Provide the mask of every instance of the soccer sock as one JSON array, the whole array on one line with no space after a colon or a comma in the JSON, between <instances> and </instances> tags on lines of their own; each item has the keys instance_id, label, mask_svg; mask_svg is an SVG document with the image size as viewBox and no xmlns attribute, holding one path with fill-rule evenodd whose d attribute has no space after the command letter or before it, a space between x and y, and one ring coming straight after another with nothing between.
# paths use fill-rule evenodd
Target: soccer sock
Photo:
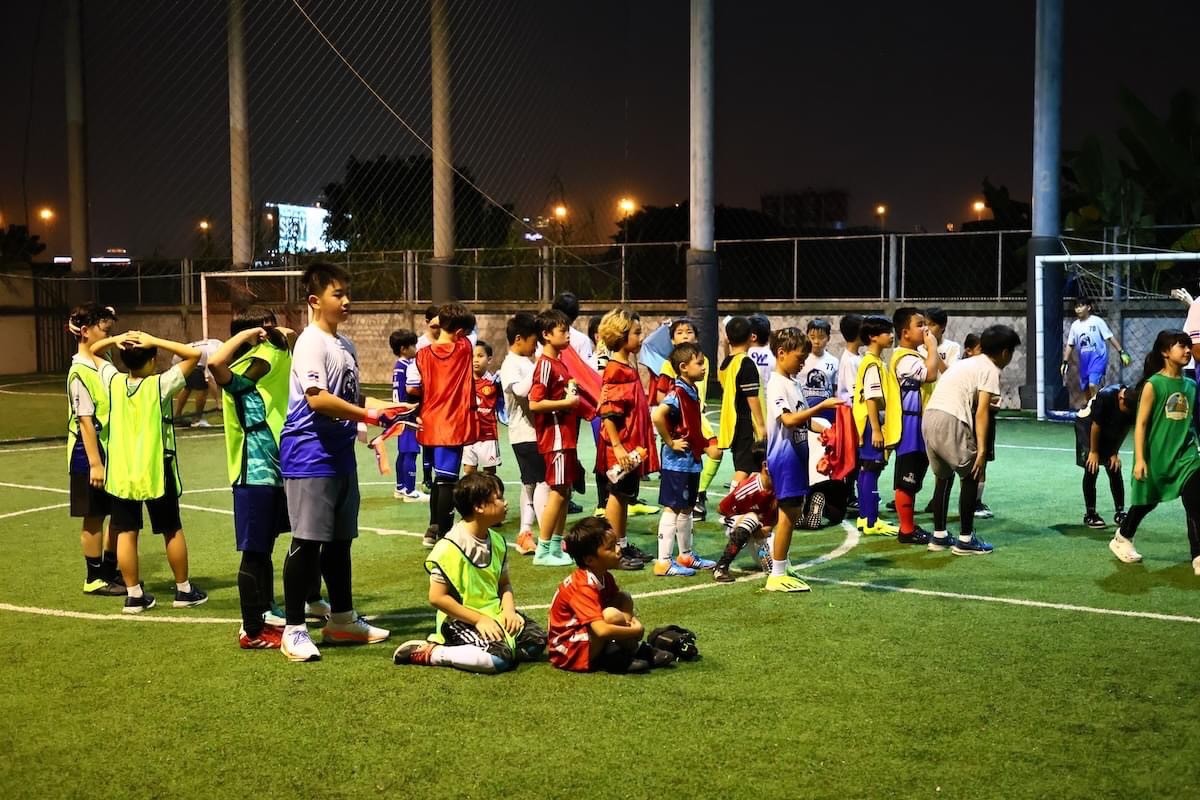
<instances>
[{"instance_id":1,"label":"soccer sock","mask_svg":"<svg viewBox=\"0 0 1200 800\"><path fill-rule=\"evenodd\" d=\"M292 538L283 565L283 578L285 613L286 622L290 626L301 626L305 624L305 604L310 595L314 582L319 586L321 578L321 543Z\"/></svg>"},{"instance_id":2,"label":"soccer sock","mask_svg":"<svg viewBox=\"0 0 1200 800\"><path fill-rule=\"evenodd\" d=\"M771 576L783 576L787 574L787 570L790 565L790 561L788 559L780 560L772 559L771 568Z\"/></svg>"},{"instance_id":3,"label":"soccer sock","mask_svg":"<svg viewBox=\"0 0 1200 800\"><path fill-rule=\"evenodd\" d=\"M977 505L982 503L986 482L979 482L977 485L977 494L976 492Z\"/></svg>"},{"instance_id":4,"label":"soccer sock","mask_svg":"<svg viewBox=\"0 0 1200 800\"><path fill-rule=\"evenodd\" d=\"M117 577L118 571L117 555L115 550L104 550L102 554L102 564L100 572L100 577L106 580L112 581Z\"/></svg>"},{"instance_id":5,"label":"soccer sock","mask_svg":"<svg viewBox=\"0 0 1200 800\"><path fill-rule=\"evenodd\" d=\"M551 490L548 484L544 481L536 484L533 490L533 509L535 517L535 523L540 519L548 499L548 496Z\"/></svg>"},{"instance_id":6,"label":"soccer sock","mask_svg":"<svg viewBox=\"0 0 1200 800\"><path fill-rule=\"evenodd\" d=\"M534 486L530 484L522 484L520 492L520 531L531 531L536 523L536 517L534 511Z\"/></svg>"},{"instance_id":7,"label":"soccer sock","mask_svg":"<svg viewBox=\"0 0 1200 800\"><path fill-rule=\"evenodd\" d=\"M243 630L252 638L260 634L264 625L263 616L264 609L261 602L262 592L259 582L261 568L255 561L256 553L242 552L237 577L237 582Z\"/></svg>"},{"instance_id":8,"label":"soccer sock","mask_svg":"<svg viewBox=\"0 0 1200 800\"><path fill-rule=\"evenodd\" d=\"M952 486L952 478L935 478L935 488L932 502L933 510L935 534L944 536L948 530L947 524L949 497Z\"/></svg>"},{"instance_id":9,"label":"soccer sock","mask_svg":"<svg viewBox=\"0 0 1200 800\"><path fill-rule=\"evenodd\" d=\"M352 569L350 539L321 543L320 554L320 569L329 593L329 600L332 614L335 618L338 613L351 612L353 607L351 581ZM288 617L290 623L291 617L289 609Z\"/></svg>"},{"instance_id":10,"label":"soccer sock","mask_svg":"<svg viewBox=\"0 0 1200 800\"><path fill-rule=\"evenodd\" d=\"M699 485L699 492L704 495L714 479L720 467L721 461L712 459L705 455L703 458L703 463Z\"/></svg>"},{"instance_id":11,"label":"soccer sock","mask_svg":"<svg viewBox=\"0 0 1200 800\"><path fill-rule=\"evenodd\" d=\"M433 448L428 446L423 446L421 451L422 459L423 478L424 482L432 487L433 483Z\"/></svg>"},{"instance_id":12,"label":"soccer sock","mask_svg":"<svg viewBox=\"0 0 1200 800\"><path fill-rule=\"evenodd\" d=\"M977 500L977 481L973 478L960 478L959 508L960 520L960 533L959 537L961 541L969 541L973 535L974 516Z\"/></svg>"},{"instance_id":13,"label":"soccer sock","mask_svg":"<svg viewBox=\"0 0 1200 800\"><path fill-rule=\"evenodd\" d=\"M1090 472L1085 468L1082 483L1082 490L1086 513L1095 513L1097 500L1096 494L1097 474Z\"/></svg>"},{"instance_id":14,"label":"soccer sock","mask_svg":"<svg viewBox=\"0 0 1200 800\"><path fill-rule=\"evenodd\" d=\"M437 489L436 518L434 523L438 525L440 535L444 537L453 524L453 491L458 478L436 476L436 481L434 485Z\"/></svg>"},{"instance_id":15,"label":"soccer sock","mask_svg":"<svg viewBox=\"0 0 1200 800\"><path fill-rule=\"evenodd\" d=\"M127 593L129 597L139 598L143 597L143 590L142 585L139 584L127 586Z\"/></svg>"},{"instance_id":16,"label":"soccer sock","mask_svg":"<svg viewBox=\"0 0 1200 800\"><path fill-rule=\"evenodd\" d=\"M692 553L693 547L693 522L689 509L683 509L676 514L675 529L675 536L678 547L678 551L681 555ZM664 508L664 514L670 509Z\"/></svg>"},{"instance_id":17,"label":"soccer sock","mask_svg":"<svg viewBox=\"0 0 1200 800\"><path fill-rule=\"evenodd\" d=\"M439 484L436 482L430 483L426 481L430 485L429 502L429 520L428 524L431 528L437 525L438 514L437 507L441 492Z\"/></svg>"},{"instance_id":18,"label":"soccer sock","mask_svg":"<svg viewBox=\"0 0 1200 800\"><path fill-rule=\"evenodd\" d=\"M895 494L895 503L900 522L899 527L901 533L912 533L916 530L915 515L915 497L913 493L903 489L896 489Z\"/></svg>"},{"instance_id":19,"label":"soccer sock","mask_svg":"<svg viewBox=\"0 0 1200 800\"><path fill-rule=\"evenodd\" d=\"M1119 512L1123 510L1125 501L1125 493L1122 473L1120 469L1108 471L1108 478L1115 511Z\"/></svg>"},{"instance_id":20,"label":"soccer sock","mask_svg":"<svg viewBox=\"0 0 1200 800\"><path fill-rule=\"evenodd\" d=\"M879 512L878 474L869 469L860 469L858 480L858 488L860 515L865 518L868 527L872 527L877 523Z\"/></svg>"},{"instance_id":21,"label":"soccer sock","mask_svg":"<svg viewBox=\"0 0 1200 800\"><path fill-rule=\"evenodd\" d=\"M676 537L676 513L672 508L663 507L658 526L658 557L660 561L671 559Z\"/></svg>"},{"instance_id":22,"label":"soccer sock","mask_svg":"<svg viewBox=\"0 0 1200 800\"><path fill-rule=\"evenodd\" d=\"M547 543L546 554L559 555L564 553L562 545L563 541L563 536L560 534L554 534ZM625 545L622 542L622 547Z\"/></svg>"},{"instance_id":23,"label":"soccer sock","mask_svg":"<svg viewBox=\"0 0 1200 800\"><path fill-rule=\"evenodd\" d=\"M102 574L103 566L103 558L89 558L85 556L86 574L86 581L91 582L100 579Z\"/></svg>"},{"instance_id":24,"label":"soccer sock","mask_svg":"<svg viewBox=\"0 0 1200 800\"><path fill-rule=\"evenodd\" d=\"M507 662L474 645L465 644L452 646L436 646L430 656L430 664L434 666L448 666L470 672L492 674L501 671L507 667Z\"/></svg>"},{"instance_id":25,"label":"soccer sock","mask_svg":"<svg viewBox=\"0 0 1200 800\"><path fill-rule=\"evenodd\" d=\"M182 582L176 582L177 592L188 593L192 591L190 580Z\"/></svg>"},{"instance_id":26,"label":"soccer sock","mask_svg":"<svg viewBox=\"0 0 1200 800\"><path fill-rule=\"evenodd\" d=\"M416 453L399 453L397 460L397 487L410 493L416 491Z\"/></svg>"},{"instance_id":27,"label":"soccer sock","mask_svg":"<svg viewBox=\"0 0 1200 800\"><path fill-rule=\"evenodd\" d=\"M550 554L550 546L551 540L545 540L538 538L535 547L535 555L540 556Z\"/></svg>"},{"instance_id":28,"label":"soccer sock","mask_svg":"<svg viewBox=\"0 0 1200 800\"><path fill-rule=\"evenodd\" d=\"M737 555L753 534L757 533L758 527L754 522L744 522L735 526L731 529L727 543L717 565L728 569Z\"/></svg>"}]
</instances>

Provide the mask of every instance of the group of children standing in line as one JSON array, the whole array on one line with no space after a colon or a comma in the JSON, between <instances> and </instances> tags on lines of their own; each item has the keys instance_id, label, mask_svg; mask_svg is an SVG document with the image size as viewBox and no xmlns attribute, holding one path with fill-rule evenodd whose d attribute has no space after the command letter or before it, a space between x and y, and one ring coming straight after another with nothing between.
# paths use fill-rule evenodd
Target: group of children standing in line
<instances>
[{"instance_id":1,"label":"group of children standing in line","mask_svg":"<svg viewBox=\"0 0 1200 800\"><path fill-rule=\"evenodd\" d=\"M321 636L327 644L381 642L391 635L354 610L350 547L358 532L359 501L355 447L371 425L398 439L397 475L400 499L423 499L415 486L415 454L424 448L431 470L427 568L435 634L397 647L393 661L496 673L548 650L551 662L563 669L636 671L667 660L646 642L630 596L620 591L611 572L646 567L665 578L712 570L715 581L732 582L731 562L751 540L757 541L768 592L808 591L788 559L792 530L840 520L858 499L858 527L866 534L896 534L898 541L967 556L992 552L972 531L992 441L1000 374L1021 342L1012 328L995 324L960 349L944 337L945 313L904 307L889 318L846 314L839 325L847 345L840 361L826 353L832 327L823 320L772 331L764 318L730 317L723 326L728 350L717 371L723 393L719 428L713 431L704 414L708 367L691 324L681 319L670 326L673 349L647 393L636 365L643 337L640 317L630 309L614 308L598 321L600 388L582 374L569 317L560 310L514 314L505 327L509 347L497 378L489 372L491 347L474 339L475 317L459 303L443 304L429 321L425 347L411 331L394 333L391 344L398 357L391 400L363 397L355 346L337 330L349 313L349 275L335 265L316 263L303 276L311 323L298 335L277 325L271 311L252 307L233 319L230 338L207 361L223 395L228 472L233 491L243 649L279 648L292 662L321 659L305 620L326 617ZM154 533L162 535L176 583L175 607L199 606L208 596L189 581L186 543L179 519L180 478L172 422L172 401L200 357L195 348L135 331L108 337L116 312L91 305L75 309L67 325L79 344L69 375L71 514L82 518L87 593L125 596L125 613L140 613L156 605L138 579L137 544L145 504ZM1147 361L1138 412L1133 503L1110 547L1123 562L1139 560L1131 542L1139 522L1161 500L1183 496L1194 557L1200 557L1200 471L1192 415L1196 384L1181 375L1190 351L1186 334L1164 331ZM496 423L505 418L522 482L519 548L539 566L576 567L556 591L546 630L517 610L507 569L508 545L492 529L506 518ZM692 523L707 513L706 492L726 450L733 452L733 488L719 504L729 541L718 559L706 559L693 549ZM604 513L565 527L571 490L584 473L576 449L582 420L595 418L597 481L605 493ZM658 552L644 552L627 538L627 516L644 477L660 472ZM1117 441L1103 403L1095 406L1086 465L1093 477L1101 458L1113 474ZM894 452L896 529L879 517L879 476ZM930 467L935 477L932 533L914 524L915 498ZM283 566L284 608L275 605L271 553L278 534L293 534ZM960 484L960 532L955 538L946 529L950 489L956 474ZM833 459L849 480L812 469L820 448ZM180 360L160 376L154 367L158 348ZM1119 389L1111 400L1122 415L1132 408L1128 390ZM105 357L113 348L130 372L123 374ZM108 539L103 538L103 518L111 513Z\"/></svg>"}]
</instances>

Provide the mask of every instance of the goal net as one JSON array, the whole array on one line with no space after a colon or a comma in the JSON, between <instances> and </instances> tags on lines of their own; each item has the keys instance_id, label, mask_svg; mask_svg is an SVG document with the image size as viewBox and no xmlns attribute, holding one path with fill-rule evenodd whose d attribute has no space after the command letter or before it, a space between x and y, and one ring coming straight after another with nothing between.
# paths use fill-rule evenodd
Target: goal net
<instances>
[{"instance_id":1,"label":"goal net","mask_svg":"<svg viewBox=\"0 0 1200 800\"><path fill-rule=\"evenodd\" d=\"M308 323L307 308L301 297L300 280L303 273L299 270L244 270L238 271L200 273L200 291L203 338L227 339L232 317L251 306L262 307L274 312L278 325L298 331Z\"/></svg>"}]
</instances>

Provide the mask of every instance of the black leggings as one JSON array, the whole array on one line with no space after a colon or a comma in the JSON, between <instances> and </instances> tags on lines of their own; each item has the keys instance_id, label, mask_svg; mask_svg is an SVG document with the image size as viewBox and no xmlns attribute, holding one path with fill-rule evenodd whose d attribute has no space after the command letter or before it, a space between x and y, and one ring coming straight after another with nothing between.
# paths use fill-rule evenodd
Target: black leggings
<instances>
[{"instance_id":1,"label":"black leggings","mask_svg":"<svg viewBox=\"0 0 1200 800\"><path fill-rule=\"evenodd\" d=\"M1180 498L1185 509L1188 538L1193 559L1200 557L1200 470L1196 470L1185 482L1180 493ZM1130 508L1126 517L1120 528L1121 535L1128 539L1133 539L1142 520L1156 507L1157 503L1142 505L1135 505Z\"/></svg>"},{"instance_id":2,"label":"black leggings","mask_svg":"<svg viewBox=\"0 0 1200 800\"><path fill-rule=\"evenodd\" d=\"M973 476L960 477L959 513L960 517L960 534L964 536L973 536L974 514L978 499L979 483ZM954 478L944 478L935 479L934 495L931 502L933 509L933 522L935 531L946 531L950 496Z\"/></svg>"},{"instance_id":3,"label":"black leggings","mask_svg":"<svg viewBox=\"0 0 1200 800\"><path fill-rule=\"evenodd\" d=\"M331 611L335 613L353 610L351 583L351 539L325 543L293 539L290 543L284 563L283 578L286 621L288 625L305 624L305 602L311 598L312 588L323 575L329 595Z\"/></svg>"},{"instance_id":4,"label":"black leggings","mask_svg":"<svg viewBox=\"0 0 1200 800\"><path fill-rule=\"evenodd\" d=\"M1119 512L1123 510L1125 501L1123 478L1120 468L1113 470L1105 466L1115 511ZM1098 472L1090 472L1085 467L1082 483L1082 488L1086 512L1093 513L1096 509Z\"/></svg>"}]
</instances>

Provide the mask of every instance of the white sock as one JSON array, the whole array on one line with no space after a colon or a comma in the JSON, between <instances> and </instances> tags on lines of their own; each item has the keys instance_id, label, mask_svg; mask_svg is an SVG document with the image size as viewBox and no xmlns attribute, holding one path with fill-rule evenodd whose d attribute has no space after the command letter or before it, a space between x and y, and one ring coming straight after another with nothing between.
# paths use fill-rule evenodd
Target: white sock
<instances>
[{"instance_id":1,"label":"white sock","mask_svg":"<svg viewBox=\"0 0 1200 800\"><path fill-rule=\"evenodd\" d=\"M965 534L961 533L958 537L960 542L967 543L971 541L973 537L973 533L971 534Z\"/></svg>"},{"instance_id":2,"label":"white sock","mask_svg":"<svg viewBox=\"0 0 1200 800\"><path fill-rule=\"evenodd\" d=\"M675 529L675 536L678 546L678 550L681 555L692 552L693 546L693 521L689 510L680 511L676 516ZM662 513L666 514L667 508Z\"/></svg>"},{"instance_id":3,"label":"white sock","mask_svg":"<svg viewBox=\"0 0 1200 800\"><path fill-rule=\"evenodd\" d=\"M486 651L474 645L458 645L454 646L438 646L434 648L430 658L430 664L434 666L448 666L471 672L492 674L500 671L503 661L493 656Z\"/></svg>"},{"instance_id":4,"label":"white sock","mask_svg":"<svg viewBox=\"0 0 1200 800\"><path fill-rule=\"evenodd\" d=\"M663 508L661 514L658 527L658 560L663 561L671 558L676 536L676 512L669 508ZM686 515L690 518L690 514Z\"/></svg>"},{"instance_id":5,"label":"white sock","mask_svg":"<svg viewBox=\"0 0 1200 800\"><path fill-rule=\"evenodd\" d=\"M140 598L144 596L143 588L141 584L136 584L127 586L127 593L129 597Z\"/></svg>"},{"instance_id":6,"label":"white sock","mask_svg":"<svg viewBox=\"0 0 1200 800\"><path fill-rule=\"evenodd\" d=\"M787 570L790 565L789 559L779 560L772 559L771 574L773 576L783 576L787 574Z\"/></svg>"},{"instance_id":7,"label":"white sock","mask_svg":"<svg viewBox=\"0 0 1200 800\"><path fill-rule=\"evenodd\" d=\"M933 534L935 538L942 539L949 538L949 534L948 530L935 530Z\"/></svg>"},{"instance_id":8,"label":"white sock","mask_svg":"<svg viewBox=\"0 0 1200 800\"><path fill-rule=\"evenodd\" d=\"M532 531L536 524L536 517L534 509L534 494L535 486L528 484L523 484L520 493L520 531Z\"/></svg>"},{"instance_id":9,"label":"white sock","mask_svg":"<svg viewBox=\"0 0 1200 800\"><path fill-rule=\"evenodd\" d=\"M774 533L772 532L765 537L762 541L762 545L765 547L769 554L773 554L774 550L773 548L774 540Z\"/></svg>"},{"instance_id":10,"label":"white sock","mask_svg":"<svg viewBox=\"0 0 1200 800\"><path fill-rule=\"evenodd\" d=\"M307 624L301 624L297 625L284 625L284 635L288 635L298 630L303 630L307 631Z\"/></svg>"},{"instance_id":11,"label":"white sock","mask_svg":"<svg viewBox=\"0 0 1200 800\"><path fill-rule=\"evenodd\" d=\"M184 582L180 583L176 582L177 591L183 593L188 593L192 591L192 587L189 580L185 580Z\"/></svg>"},{"instance_id":12,"label":"white sock","mask_svg":"<svg viewBox=\"0 0 1200 800\"><path fill-rule=\"evenodd\" d=\"M343 624L347 624L355 621L357 614L352 608L351 610L343 612L332 612L330 618L332 622Z\"/></svg>"},{"instance_id":13,"label":"white sock","mask_svg":"<svg viewBox=\"0 0 1200 800\"><path fill-rule=\"evenodd\" d=\"M986 484L985 482L980 482L977 486L977 503L982 503L983 499L984 492Z\"/></svg>"},{"instance_id":14,"label":"white sock","mask_svg":"<svg viewBox=\"0 0 1200 800\"><path fill-rule=\"evenodd\" d=\"M548 484L544 482L540 482L534 487L533 496L533 506L535 518L540 520L550 492L550 488Z\"/></svg>"}]
</instances>

